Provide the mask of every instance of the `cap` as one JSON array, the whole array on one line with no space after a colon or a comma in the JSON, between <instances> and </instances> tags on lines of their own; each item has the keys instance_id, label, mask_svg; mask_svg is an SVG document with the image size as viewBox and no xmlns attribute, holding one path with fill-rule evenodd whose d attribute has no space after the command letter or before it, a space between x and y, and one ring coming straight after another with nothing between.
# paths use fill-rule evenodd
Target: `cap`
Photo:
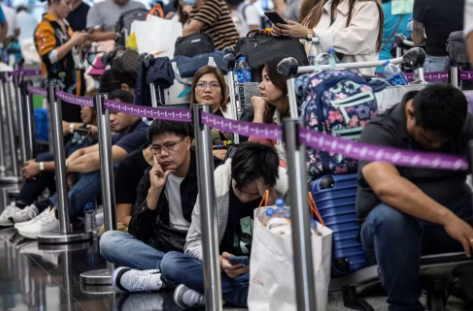
<instances>
[{"instance_id":1,"label":"cap","mask_svg":"<svg viewBox=\"0 0 473 311\"><path fill-rule=\"evenodd\" d=\"M310 60L314 59L316 57L312 55L311 55L307 58Z\"/></svg>"},{"instance_id":2,"label":"cap","mask_svg":"<svg viewBox=\"0 0 473 311\"><path fill-rule=\"evenodd\" d=\"M335 49L331 49L327 51L329 52L327 53L336 53Z\"/></svg>"},{"instance_id":3,"label":"cap","mask_svg":"<svg viewBox=\"0 0 473 311\"><path fill-rule=\"evenodd\" d=\"M246 57L239 57L239 61L246 60Z\"/></svg>"},{"instance_id":4,"label":"cap","mask_svg":"<svg viewBox=\"0 0 473 311\"><path fill-rule=\"evenodd\" d=\"M390 63L389 59L388 61L387 59L385 62L384 61L382 65L385 66L389 65Z\"/></svg>"},{"instance_id":5,"label":"cap","mask_svg":"<svg viewBox=\"0 0 473 311\"><path fill-rule=\"evenodd\" d=\"M270 217L274 215L274 209L272 208L267 208L265 211L266 216Z\"/></svg>"},{"instance_id":6,"label":"cap","mask_svg":"<svg viewBox=\"0 0 473 311\"><path fill-rule=\"evenodd\" d=\"M277 207L283 207L284 205L284 200L282 199L277 199L275 203Z\"/></svg>"}]
</instances>

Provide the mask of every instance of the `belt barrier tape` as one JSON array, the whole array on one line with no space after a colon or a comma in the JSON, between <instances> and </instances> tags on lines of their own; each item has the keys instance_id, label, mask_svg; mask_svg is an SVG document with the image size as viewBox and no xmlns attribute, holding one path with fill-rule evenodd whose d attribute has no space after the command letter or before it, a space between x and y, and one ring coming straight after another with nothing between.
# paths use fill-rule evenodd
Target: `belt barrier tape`
<instances>
[{"instance_id":1,"label":"belt barrier tape","mask_svg":"<svg viewBox=\"0 0 473 311\"><path fill-rule=\"evenodd\" d=\"M342 155L346 157L359 160L388 162L398 166L451 170L467 170L469 166L464 157L437 153L419 152L373 145L345 139L314 131L301 127L299 131L299 138L302 143L312 148ZM256 123L233 120L203 112L201 118L202 123L213 128L230 133L236 133L243 136L249 136L266 139L283 140L282 127L277 125ZM190 110L180 109L146 107L104 99L104 108L117 112L143 117L173 121L192 122L192 114ZM93 99L70 94L60 91L56 91L57 98L69 103L84 106L93 107ZM47 93L45 89L28 86L28 92L34 94L46 97Z\"/></svg>"},{"instance_id":2,"label":"belt barrier tape","mask_svg":"<svg viewBox=\"0 0 473 311\"><path fill-rule=\"evenodd\" d=\"M448 81L449 77L449 72L445 71L441 72L434 72L424 73L424 75L425 81L430 82ZM468 81L472 81L473 79L473 72L471 71L461 71L460 74L460 80ZM413 73L404 73L404 74L409 82L413 82L415 79L415 77ZM377 76L383 77L385 73L376 73L376 77Z\"/></svg>"}]
</instances>

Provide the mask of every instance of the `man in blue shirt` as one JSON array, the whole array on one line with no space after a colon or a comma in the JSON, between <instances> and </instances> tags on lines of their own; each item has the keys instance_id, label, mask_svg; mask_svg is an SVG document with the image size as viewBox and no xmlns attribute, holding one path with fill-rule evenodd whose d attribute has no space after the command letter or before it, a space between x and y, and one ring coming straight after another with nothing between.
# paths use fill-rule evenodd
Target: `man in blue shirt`
<instances>
[{"instance_id":1,"label":"man in blue shirt","mask_svg":"<svg viewBox=\"0 0 473 311\"><path fill-rule=\"evenodd\" d=\"M88 202L91 202L101 195L100 161L99 146L97 144L85 148L79 149L66 159L66 169L69 174L73 173L77 181L68 192L70 217L74 217L81 214L84 207ZM112 138L112 159L114 163L118 163L130 153L138 149L147 142L147 136L148 126L139 116L133 116L122 113L110 112L110 119L111 129L115 134ZM21 235L30 238L37 238L38 235L56 230L59 226L58 220L54 217L54 213L47 213L57 208L57 196L53 195L48 199L29 206L18 212L26 216L21 220L26 221L31 219L32 224L27 223L15 225ZM108 95L111 100L127 103L133 103L134 98L132 94L123 90L115 90ZM43 171L54 171L54 162L46 162L41 165L42 170L33 173L39 174ZM32 219L35 215L41 221L36 221ZM29 178L33 177L30 173ZM18 217L12 217L14 220Z\"/></svg>"}]
</instances>

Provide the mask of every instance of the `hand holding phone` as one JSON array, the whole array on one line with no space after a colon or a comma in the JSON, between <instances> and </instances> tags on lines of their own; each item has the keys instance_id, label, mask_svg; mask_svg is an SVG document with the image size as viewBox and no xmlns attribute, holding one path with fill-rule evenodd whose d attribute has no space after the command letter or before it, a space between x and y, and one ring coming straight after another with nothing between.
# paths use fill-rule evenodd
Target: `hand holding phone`
<instances>
[{"instance_id":1,"label":"hand holding phone","mask_svg":"<svg viewBox=\"0 0 473 311\"><path fill-rule=\"evenodd\" d=\"M229 260L232 265L243 264L241 265L245 266L249 265L249 257L247 256L232 256L234 257L230 257Z\"/></svg>"},{"instance_id":2,"label":"hand holding phone","mask_svg":"<svg viewBox=\"0 0 473 311\"><path fill-rule=\"evenodd\" d=\"M220 265L222 269L230 278L234 278L245 273L249 272L249 260L247 256L235 256L227 252L223 252L220 258Z\"/></svg>"},{"instance_id":3,"label":"hand holding phone","mask_svg":"<svg viewBox=\"0 0 473 311\"><path fill-rule=\"evenodd\" d=\"M264 13L267 18L275 25L280 24L287 24L287 22L278 12L274 11L269 11Z\"/></svg>"}]
</instances>

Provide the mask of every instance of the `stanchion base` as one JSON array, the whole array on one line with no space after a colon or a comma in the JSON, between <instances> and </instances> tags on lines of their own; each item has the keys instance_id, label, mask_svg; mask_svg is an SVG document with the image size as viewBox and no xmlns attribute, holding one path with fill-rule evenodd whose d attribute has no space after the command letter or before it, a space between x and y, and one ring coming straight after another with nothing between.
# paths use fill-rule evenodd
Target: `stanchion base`
<instances>
[{"instance_id":1,"label":"stanchion base","mask_svg":"<svg viewBox=\"0 0 473 311\"><path fill-rule=\"evenodd\" d=\"M0 184L17 184L22 182L23 180L23 178L18 176L0 176Z\"/></svg>"},{"instance_id":2,"label":"stanchion base","mask_svg":"<svg viewBox=\"0 0 473 311\"><path fill-rule=\"evenodd\" d=\"M100 286L94 285L90 285L81 283L80 285L80 289L82 293L84 293L94 295L114 294L117 291L110 285L98 285Z\"/></svg>"},{"instance_id":3,"label":"stanchion base","mask_svg":"<svg viewBox=\"0 0 473 311\"><path fill-rule=\"evenodd\" d=\"M51 252L75 251L87 249L91 247L93 247L94 243L90 241L86 241L88 242L82 242L70 244L38 244L38 249L42 251Z\"/></svg>"},{"instance_id":4,"label":"stanchion base","mask_svg":"<svg viewBox=\"0 0 473 311\"><path fill-rule=\"evenodd\" d=\"M86 272L85 272L80 275L81 283L89 285L101 285L99 286L106 285L111 285L111 276L112 272L105 268L105 269L94 270Z\"/></svg>"},{"instance_id":5,"label":"stanchion base","mask_svg":"<svg viewBox=\"0 0 473 311\"><path fill-rule=\"evenodd\" d=\"M62 244L82 242L91 240L94 236L90 233L72 233L68 234L54 233L50 233L52 234L43 235L38 237L38 244Z\"/></svg>"}]
</instances>

